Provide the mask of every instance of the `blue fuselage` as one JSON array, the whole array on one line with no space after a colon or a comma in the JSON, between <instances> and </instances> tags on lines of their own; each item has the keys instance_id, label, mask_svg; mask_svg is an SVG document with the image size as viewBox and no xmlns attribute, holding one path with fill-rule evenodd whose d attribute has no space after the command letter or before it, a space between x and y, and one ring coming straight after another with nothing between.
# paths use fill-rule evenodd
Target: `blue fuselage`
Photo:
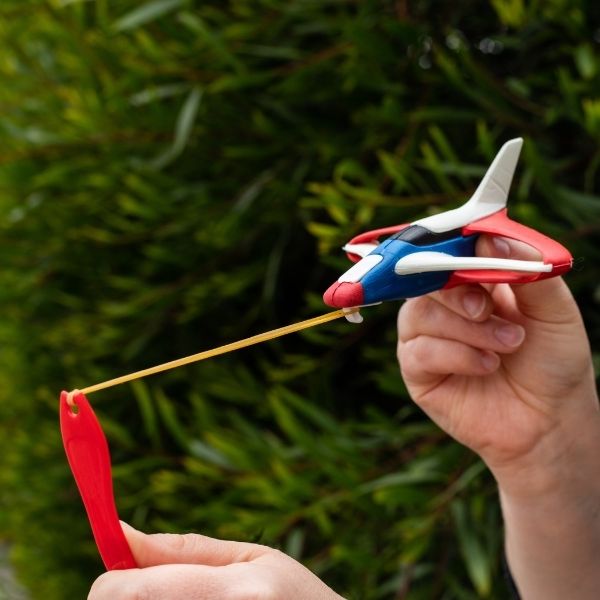
<instances>
[{"instance_id":1,"label":"blue fuselage","mask_svg":"<svg viewBox=\"0 0 600 600\"><path fill-rule=\"evenodd\" d=\"M475 252L475 245L478 235L465 236L459 235L448 239L426 245L416 245L400 239L389 238L376 247L369 255L381 255L384 259L366 273L360 280L364 290L364 304L369 304L399 299L419 296L443 288L450 278L452 271L440 271L401 275L395 273L394 268L397 261L407 255L417 252L439 252L457 256L473 256Z\"/></svg>"}]
</instances>

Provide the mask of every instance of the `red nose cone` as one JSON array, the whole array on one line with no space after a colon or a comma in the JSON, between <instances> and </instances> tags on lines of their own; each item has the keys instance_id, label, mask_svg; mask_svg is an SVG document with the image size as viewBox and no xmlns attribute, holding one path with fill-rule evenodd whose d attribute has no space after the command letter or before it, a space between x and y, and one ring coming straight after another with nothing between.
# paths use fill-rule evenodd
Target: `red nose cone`
<instances>
[{"instance_id":1,"label":"red nose cone","mask_svg":"<svg viewBox=\"0 0 600 600\"><path fill-rule=\"evenodd\" d=\"M331 307L340 308L348 308L362 305L364 301L364 295L362 283L337 282L328 288L323 297L325 303Z\"/></svg>"}]
</instances>

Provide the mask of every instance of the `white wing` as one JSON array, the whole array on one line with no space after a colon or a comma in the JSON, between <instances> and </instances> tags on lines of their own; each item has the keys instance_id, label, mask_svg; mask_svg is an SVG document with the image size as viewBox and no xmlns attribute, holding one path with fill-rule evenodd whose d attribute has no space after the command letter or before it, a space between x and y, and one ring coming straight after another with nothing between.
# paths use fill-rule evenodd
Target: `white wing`
<instances>
[{"instance_id":1,"label":"white wing","mask_svg":"<svg viewBox=\"0 0 600 600\"><path fill-rule=\"evenodd\" d=\"M368 244L370 243L354 244L348 243L342 248L345 252L358 255L363 258L369 254L373 250L379 246L376 244Z\"/></svg>"},{"instance_id":2,"label":"white wing","mask_svg":"<svg viewBox=\"0 0 600 600\"><path fill-rule=\"evenodd\" d=\"M394 269L396 274L405 275L425 272L459 270L498 270L528 272L550 272L554 267L550 264L546 264L540 261L534 261L480 257L456 257L445 253L433 252L416 252L402 258L396 262Z\"/></svg>"},{"instance_id":3,"label":"white wing","mask_svg":"<svg viewBox=\"0 0 600 600\"><path fill-rule=\"evenodd\" d=\"M421 219L413 223L424 227L436 233L463 227L472 222L495 213L506 206L508 194L523 142L522 138L515 138L505 143L496 156L472 197L463 205L456 209Z\"/></svg>"}]
</instances>

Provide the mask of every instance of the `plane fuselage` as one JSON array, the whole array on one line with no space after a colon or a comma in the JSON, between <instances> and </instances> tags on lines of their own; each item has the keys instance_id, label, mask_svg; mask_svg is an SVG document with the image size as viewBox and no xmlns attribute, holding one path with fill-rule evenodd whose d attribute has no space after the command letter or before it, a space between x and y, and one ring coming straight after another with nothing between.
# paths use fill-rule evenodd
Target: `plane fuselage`
<instances>
[{"instance_id":1,"label":"plane fuselage","mask_svg":"<svg viewBox=\"0 0 600 600\"><path fill-rule=\"evenodd\" d=\"M453 271L440 271L398 275L395 271L395 264L403 257L416 252L438 252L455 256L472 256L475 251L475 245L478 235L463 236L460 229L447 232L435 233L418 225L409 225L405 229L385 240L358 262L327 290L324 297L327 304L339 308L345 308L419 296L443 288L451 277Z\"/></svg>"}]
</instances>

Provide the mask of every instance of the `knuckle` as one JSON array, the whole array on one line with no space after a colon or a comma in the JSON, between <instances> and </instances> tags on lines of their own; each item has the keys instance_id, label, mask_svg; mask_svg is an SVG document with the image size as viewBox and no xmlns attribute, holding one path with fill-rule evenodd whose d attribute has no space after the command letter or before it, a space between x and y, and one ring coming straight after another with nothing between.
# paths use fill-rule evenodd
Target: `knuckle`
<instances>
[{"instance_id":1,"label":"knuckle","mask_svg":"<svg viewBox=\"0 0 600 600\"><path fill-rule=\"evenodd\" d=\"M405 301L402 305L400 311L400 315L405 319L403 320L411 321L414 317L420 311L422 306L426 299L421 297L419 298L410 298Z\"/></svg>"},{"instance_id":2,"label":"knuckle","mask_svg":"<svg viewBox=\"0 0 600 600\"><path fill-rule=\"evenodd\" d=\"M256 543L252 543L247 545L251 548L254 554L270 554L278 552L276 549L264 544Z\"/></svg>"},{"instance_id":3,"label":"knuckle","mask_svg":"<svg viewBox=\"0 0 600 600\"><path fill-rule=\"evenodd\" d=\"M111 600L150 600L151 596L150 591L147 586L141 578L139 578L134 581L129 582L125 585L121 587L118 594L112 596Z\"/></svg>"},{"instance_id":4,"label":"knuckle","mask_svg":"<svg viewBox=\"0 0 600 600\"><path fill-rule=\"evenodd\" d=\"M456 288L444 290L440 290L436 293L440 304L455 312L462 313L463 312L462 303L462 299L466 292L473 289L469 286L460 286Z\"/></svg>"},{"instance_id":5,"label":"knuckle","mask_svg":"<svg viewBox=\"0 0 600 600\"><path fill-rule=\"evenodd\" d=\"M280 600L286 597L286 591L280 583L280 578L276 575L281 571L262 570L259 577L256 571L256 566L249 563L238 563L235 568L237 581L244 582L230 591L229 600Z\"/></svg>"},{"instance_id":6,"label":"knuckle","mask_svg":"<svg viewBox=\"0 0 600 600\"><path fill-rule=\"evenodd\" d=\"M405 373L413 371L422 363L422 358L424 354L424 345L420 337L416 337L405 342L399 345L398 350L398 359L402 372Z\"/></svg>"},{"instance_id":7,"label":"knuckle","mask_svg":"<svg viewBox=\"0 0 600 600\"><path fill-rule=\"evenodd\" d=\"M164 540L176 553L192 553L198 549L199 543L199 536L191 533L187 533L185 534L164 534Z\"/></svg>"},{"instance_id":8,"label":"knuckle","mask_svg":"<svg viewBox=\"0 0 600 600\"><path fill-rule=\"evenodd\" d=\"M88 600L150 600L150 596L142 578L138 578L124 582L120 580L117 581L113 572L107 572L98 577L93 584L88 596Z\"/></svg>"},{"instance_id":9,"label":"knuckle","mask_svg":"<svg viewBox=\"0 0 600 600\"><path fill-rule=\"evenodd\" d=\"M291 560L289 556L285 553L279 549L275 548L268 548L268 552L275 560L287 562Z\"/></svg>"},{"instance_id":10,"label":"knuckle","mask_svg":"<svg viewBox=\"0 0 600 600\"><path fill-rule=\"evenodd\" d=\"M258 557L269 554L274 551L272 548L263 544L253 543L244 543L239 547L238 556L238 561L245 561L249 562Z\"/></svg>"},{"instance_id":11,"label":"knuckle","mask_svg":"<svg viewBox=\"0 0 600 600\"><path fill-rule=\"evenodd\" d=\"M430 305L432 301L426 297L408 299L404 302L399 312L398 321L398 334L400 339L406 340L414 336L420 329L426 318L430 312Z\"/></svg>"},{"instance_id":12,"label":"knuckle","mask_svg":"<svg viewBox=\"0 0 600 600\"><path fill-rule=\"evenodd\" d=\"M399 339L396 348L396 354L397 362L398 362L400 366L402 363L402 359L403 351L405 344L405 343L400 340Z\"/></svg>"},{"instance_id":13,"label":"knuckle","mask_svg":"<svg viewBox=\"0 0 600 600\"><path fill-rule=\"evenodd\" d=\"M275 583L271 579L266 580L256 580L251 583L246 591L246 595L244 596L244 600L279 600L285 596L280 594Z\"/></svg>"},{"instance_id":14,"label":"knuckle","mask_svg":"<svg viewBox=\"0 0 600 600\"><path fill-rule=\"evenodd\" d=\"M442 312L442 305L438 302L429 297L424 297L421 302L417 302L417 310L413 316L413 318L417 319L419 325L427 325L429 326L434 325L438 322Z\"/></svg>"},{"instance_id":15,"label":"knuckle","mask_svg":"<svg viewBox=\"0 0 600 600\"><path fill-rule=\"evenodd\" d=\"M137 588L133 589L123 590L122 594L119 598L119 600L150 600L150 596L144 588ZM113 596L113 600L115 600Z\"/></svg>"},{"instance_id":16,"label":"knuckle","mask_svg":"<svg viewBox=\"0 0 600 600\"><path fill-rule=\"evenodd\" d=\"M412 363L418 365L423 364L430 355L431 351L427 346L423 337L420 336L415 338L407 343L406 352Z\"/></svg>"},{"instance_id":17,"label":"knuckle","mask_svg":"<svg viewBox=\"0 0 600 600\"><path fill-rule=\"evenodd\" d=\"M403 342L399 340L397 347L397 360L402 370L405 366L407 361L408 353L408 349L411 343L411 340Z\"/></svg>"}]
</instances>

